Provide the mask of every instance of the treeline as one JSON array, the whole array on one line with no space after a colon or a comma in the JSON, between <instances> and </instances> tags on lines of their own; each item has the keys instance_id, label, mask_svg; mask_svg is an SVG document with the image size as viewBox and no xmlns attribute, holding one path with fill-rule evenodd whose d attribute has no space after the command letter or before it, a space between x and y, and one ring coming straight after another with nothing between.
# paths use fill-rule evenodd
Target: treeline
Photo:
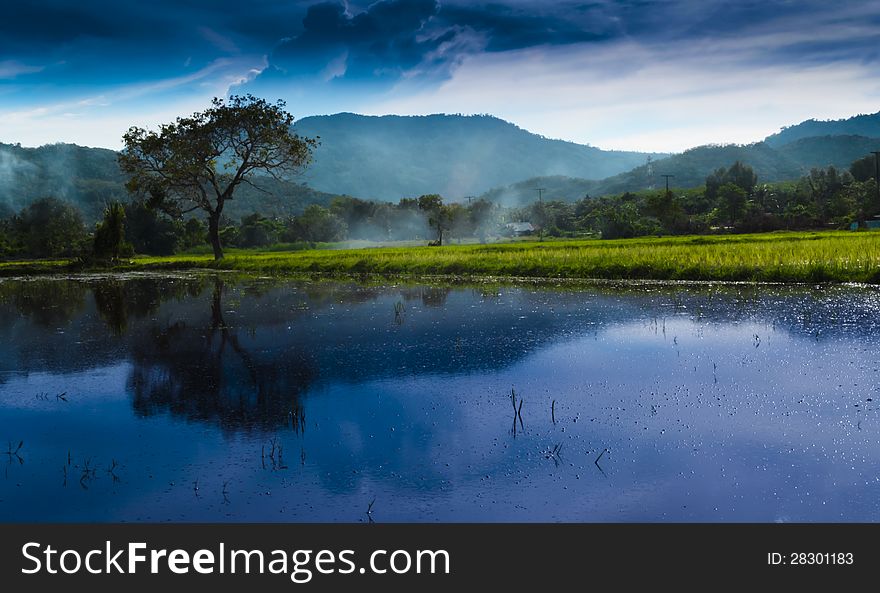
<instances>
[{"instance_id":1,"label":"treeline","mask_svg":"<svg viewBox=\"0 0 880 593\"><path fill-rule=\"evenodd\" d=\"M375 202L349 197L335 197L327 207L312 203L298 216L270 217L255 212L236 221L226 217L221 220L222 244L242 248L262 248L283 244L290 248L350 240L389 241L426 240L435 245L468 238L483 241L508 235L507 222L529 222L540 236L623 238L648 235L756 232L790 229L847 228L853 223L863 223L880 215L873 155L854 161L848 169L814 169L797 181L762 185L751 166L738 162L710 173L702 187L685 190L660 190L592 198L587 196L577 202L539 201L522 208L505 208L484 199L448 204L437 194L402 199L397 203ZM17 212L0 210L0 258L78 258L86 260L111 260L136 254L166 255L207 246L207 224L199 218L174 219L137 201L124 204L110 203L98 225L89 228L79 210L68 202L49 197L35 201Z\"/></svg>"},{"instance_id":2,"label":"treeline","mask_svg":"<svg viewBox=\"0 0 880 593\"><path fill-rule=\"evenodd\" d=\"M515 217L532 222L546 235L577 236L590 233L609 239L649 235L760 232L779 230L847 228L853 223L862 224L880 214L873 156L867 156L852 163L847 171L833 167L814 169L797 181L762 185L753 169L738 161L728 168L719 168L707 177L704 186L686 190L648 191L596 198L586 197L575 203L556 201L535 203L516 212Z\"/></svg>"},{"instance_id":3,"label":"treeline","mask_svg":"<svg viewBox=\"0 0 880 593\"><path fill-rule=\"evenodd\" d=\"M79 209L70 203L50 197L34 201L16 214L7 214L0 219L0 255L3 259L46 258L116 259L137 253L144 254L167 255L203 244L206 236L205 224L197 219L175 220L159 215L138 202L125 204L114 202L105 207L103 219L91 228L85 222Z\"/></svg>"},{"instance_id":4,"label":"treeline","mask_svg":"<svg viewBox=\"0 0 880 593\"><path fill-rule=\"evenodd\" d=\"M397 204L367 201L349 197L335 197L328 208L317 204L308 205L299 216L269 217L255 212L236 221L226 217L222 218L220 236L224 245L243 248L262 248L281 244L289 248L308 247L316 244L352 240L386 241L427 240L437 245L450 238L478 237L482 239L500 232L501 210L484 199L468 204L445 204L438 194L400 200ZM136 254L167 255L208 246L207 224L199 218L175 219L138 201L123 204L112 202L105 208L102 220L90 230L77 207L67 202L50 197L37 200L18 212L0 212L0 259L50 258L77 258L85 260L111 260Z\"/></svg>"}]
</instances>

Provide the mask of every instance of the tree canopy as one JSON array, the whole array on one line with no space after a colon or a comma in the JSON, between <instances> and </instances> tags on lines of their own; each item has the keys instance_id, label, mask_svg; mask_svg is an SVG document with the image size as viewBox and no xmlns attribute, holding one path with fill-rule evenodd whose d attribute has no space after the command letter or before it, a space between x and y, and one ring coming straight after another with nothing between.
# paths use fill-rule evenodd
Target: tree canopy
<instances>
[{"instance_id":1,"label":"tree canopy","mask_svg":"<svg viewBox=\"0 0 880 593\"><path fill-rule=\"evenodd\" d=\"M211 108L188 117L178 117L175 122L161 125L158 132L132 126L123 138L124 148L119 157L119 165L129 177L127 188L134 193L146 196L149 205L177 217L200 209L208 215L208 232L216 260L223 257L220 235L220 220L226 202L233 199L234 193L241 184L248 184L257 187L259 174L277 180L301 171L311 160L312 151L317 145L317 139L301 137L291 131L294 117L286 111L284 101L273 103L250 95L213 99Z\"/></svg>"}]
</instances>

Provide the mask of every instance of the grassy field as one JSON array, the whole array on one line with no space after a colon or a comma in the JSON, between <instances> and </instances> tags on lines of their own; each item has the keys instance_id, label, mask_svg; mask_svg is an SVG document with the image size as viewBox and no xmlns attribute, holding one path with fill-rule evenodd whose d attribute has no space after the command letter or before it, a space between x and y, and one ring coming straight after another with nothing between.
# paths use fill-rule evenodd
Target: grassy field
<instances>
[{"instance_id":1,"label":"grassy field","mask_svg":"<svg viewBox=\"0 0 880 593\"><path fill-rule=\"evenodd\" d=\"M535 241L481 245L453 245L441 247L392 247L361 249L321 249L286 252L236 251L217 263L209 255L182 255L167 257L139 257L113 269L123 271L204 268L283 275L317 274L334 275L368 274L422 276L487 276L549 278L761 281L784 282L857 282L880 283L880 233L830 231L716 236L655 237L624 240ZM65 271L64 262L22 262L0 264L0 276Z\"/></svg>"}]
</instances>

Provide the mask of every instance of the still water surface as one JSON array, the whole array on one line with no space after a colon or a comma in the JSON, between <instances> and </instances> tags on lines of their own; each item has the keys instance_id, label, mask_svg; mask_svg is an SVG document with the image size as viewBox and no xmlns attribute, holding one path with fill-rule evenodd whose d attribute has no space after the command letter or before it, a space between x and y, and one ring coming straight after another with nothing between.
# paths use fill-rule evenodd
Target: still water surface
<instances>
[{"instance_id":1,"label":"still water surface","mask_svg":"<svg viewBox=\"0 0 880 593\"><path fill-rule=\"evenodd\" d=\"M880 521L880 320L880 290L855 286L598 286L577 288L408 286L182 276L0 280L0 521L567 521L860 521Z\"/></svg>"}]
</instances>

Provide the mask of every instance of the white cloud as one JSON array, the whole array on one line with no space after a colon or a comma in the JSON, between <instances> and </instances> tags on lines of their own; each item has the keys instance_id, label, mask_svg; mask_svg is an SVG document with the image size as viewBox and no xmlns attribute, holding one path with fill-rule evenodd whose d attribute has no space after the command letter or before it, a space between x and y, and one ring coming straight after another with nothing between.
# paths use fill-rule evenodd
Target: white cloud
<instances>
[{"instance_id":1,"label":"white cloud","mask_svg":"<svg viewBox=\"0 0 880 593\"><path fill-rule=\"evenodd\" d=\"M850 26L818 32L786 33L781 40L768 36L750 40L734 39L649 46L627 41L604 45L580 45L561 48L536 48L500 54L484 54L468 58L440 88L422 90L408 89L405 82L384 100L364 107L369 114L491 113L542 135L591 144L604 148L675 151L706 143L746 143L758 140L782 127L810 118L833 119L880 111L880 87L876 65L868 62L820 64L803 63L779 64L765 58L770 50L809 39L834 39L854 33Z\"/></svg>"},{"instance_id":2,"label":"white cloud","mask_svg":"<svg viewBox=\"0 0 880 593\"><path fill-rule=\"evenodd\" d=\"M36 66L24 64L15 60L2 60L0 63L0 80L13 79L22 74L36 73L44 70L44 66Z\"/></svg>"},{"instance_id":3,"label":"white cloud","mask_svg":"<svg viewBox=\"0 0 880 593\"><path fill-rule=\"evenodd\" d=\"M67 142L116 149L120 148L122 135L131 126L152 128L181 116L206 108L214 96L225 96L231 87L251 79L265 67L266 56L242 56L218 59L196 72L182 76L106 89L100 94L57 103L35 106L28 109L0 109L0 141L31 146L60 142Z\"/></svg>"}]
</instances>

